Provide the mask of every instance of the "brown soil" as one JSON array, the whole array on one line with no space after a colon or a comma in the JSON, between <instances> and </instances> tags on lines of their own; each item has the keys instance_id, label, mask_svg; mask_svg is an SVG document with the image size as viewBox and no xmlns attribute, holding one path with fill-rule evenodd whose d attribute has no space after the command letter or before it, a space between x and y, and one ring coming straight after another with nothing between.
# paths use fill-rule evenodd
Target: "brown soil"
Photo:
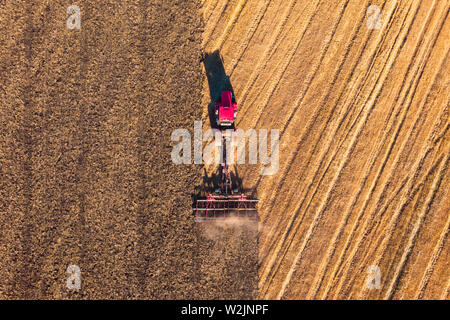
<instances>
[{"instance_id":1,"label":"brown soil","mask_svg":"<svg viewBox=\"0 0 450 320\"><path fill-rule=\"evenodd\" d=\"M0 1L0 107L0 233L0 298L24 298L156 298L160 299L253 297L257 279L256 263L257 251L249 242L242 243L239 233L221 232L213 239L204 238L201 228L194 227L191 211L193 190L201 174L200 166L176 166L172 164L170 133L177 128L192 128L194 120L200 119L203 72L200 62L202 18L198 1L78 1L82 14L82 30L67 30L67 1ZM66 268L73 263L81 268L82 288L78 293L66 288ZM232 236L239 237L229 243Z\"/></svg>"}]
</instances>

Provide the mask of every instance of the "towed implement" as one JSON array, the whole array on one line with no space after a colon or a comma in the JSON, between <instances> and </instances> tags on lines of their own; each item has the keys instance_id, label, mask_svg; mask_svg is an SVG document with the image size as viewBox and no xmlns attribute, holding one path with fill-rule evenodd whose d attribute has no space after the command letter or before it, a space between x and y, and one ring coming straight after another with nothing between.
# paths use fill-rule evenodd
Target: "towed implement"
<instances>
[{"instance_id":1,"label":"towed implement","mask_svg":"<svg viewBox=\"0 0 450 320\"><path fill-rule=\"evenodd\" d=\"M195 222L200 222L225 219L232 217L244 218L257 221L259 220L257 209L258 200L248 196L243 192L239 190L239 187L236 182L232 180L231 170L227 161L227 157L226 146L230 144L232 137L227 134L227 129L234 128L237 114L237 105L231 91L223 91L221 95L221 102L216 104L215 109L215 117L217 125L222 134L222 162L219 169L219 179L215 182L214 193L205 192L204 195L195 201L193 210Z\"/></svg>"}]
</instances>

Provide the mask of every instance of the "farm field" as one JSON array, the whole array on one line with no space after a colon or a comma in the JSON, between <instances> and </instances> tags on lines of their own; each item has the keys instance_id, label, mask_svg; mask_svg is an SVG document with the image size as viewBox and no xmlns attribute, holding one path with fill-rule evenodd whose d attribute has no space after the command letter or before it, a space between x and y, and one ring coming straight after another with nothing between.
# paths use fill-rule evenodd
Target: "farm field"
<instances>
[{"instance_id":1,"label":"farm field","mask_svg":"<svg viewBox=\"0 0 450 320\"><path fill-rule=\"evenodd\" d=\"M203 7L205 26L203 44L206 53L219 52L240 107L237 126L246 130L251 128L280 129L280 167L277 175L259 176L259 170L251 166L242 167L240 175L247 188L255 188L260 199L259 267L258 298L267 299L448 299L450 282L450 248L448 236L450 218L449 175L449 73L450 18L448 1L375 1L344 0L316 1L205 0ZM371 4L380 7L380 29L369 29L371 14L365 11ZM369 269L378 268L380 278L379 289L369 290L366 285ZM205 83L204 106L209 102Z\"/></svg>"},{"instance_id":2,"label":"farm field","mask_svg":"<svg viewBox=\"0 0 450 320\"><path fill-rule=\"evenodd\" d=\"M310 1L288 0L83 0L76 3L81 9L81 30L69 30L66 25L68 2L60 0L0 1L0 299L450 299L449 97L450 2L446 0L318 0ZM209 129L209 106L221 88L211 81L211 72L229 80L239 106L237 127L244 129L279 129L279 172L270 176L260 176L261 165L239 165L236 170L243 187L259 198L260 225L244 221L204 224L194 224L192 212L193 196L218 168L206 165L175 165L171 158L171 133L178 128L193 129L194 121L203 120L203 130ZM72 265L80 267L81 290L69 290L67 268ZM380 7L379 28L369 28L367 8L372 4ZM379 270L379 289L368 289L369 270Z\"/></svg>"}]
</instances>

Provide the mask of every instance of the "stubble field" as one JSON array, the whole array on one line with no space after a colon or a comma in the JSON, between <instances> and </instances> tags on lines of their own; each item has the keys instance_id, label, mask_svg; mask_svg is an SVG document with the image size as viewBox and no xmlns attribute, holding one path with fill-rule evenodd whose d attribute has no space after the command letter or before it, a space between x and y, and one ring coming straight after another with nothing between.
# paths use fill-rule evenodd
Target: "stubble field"
<instances>
[{"instance_id":1,"label":"stubble field","mask_svg":"<svg viewBox=\"0 0 450 320\"><path fill-rule=\"evenodd\" d=\"M354 0L308 1L206 0L203 10L205 18L204 46L207 53L219 50L240 106L238 128L280 129L280 169L276 175L265 177L259 176L259 170L248 166L242 170L242 178L249 188L256 188L260 200L259 269L258 298L307 299L448 299L450 280L448 231L450 222L449 179L449 50L450 26L448 1L359 1ZM380 29L368 28L375 12L366 12L370 5L377 5L380 10ZM379 271L379 289L368 290L367 282L373 275L369 269Z\"/></svg>"}]
</instances>

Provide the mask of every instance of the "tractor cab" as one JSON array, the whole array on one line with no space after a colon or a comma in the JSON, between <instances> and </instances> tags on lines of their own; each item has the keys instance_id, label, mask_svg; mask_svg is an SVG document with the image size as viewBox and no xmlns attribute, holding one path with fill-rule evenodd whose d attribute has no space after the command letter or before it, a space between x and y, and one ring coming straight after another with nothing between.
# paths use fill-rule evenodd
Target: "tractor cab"
<instances>
[{"instance_id":1,"label":"tractor cab","mask_svg":"<svg viewBox=\"0 0 450 320\"><path fill-rule=\"evenodd\" d=\"M232 92L230 91L223 91L221 94L221 101L215 104L215 116L217 125L221 127L228 127L230 128L234 126L236 120L237 114L237 105Z\"/></svg>"}]
</instances>

